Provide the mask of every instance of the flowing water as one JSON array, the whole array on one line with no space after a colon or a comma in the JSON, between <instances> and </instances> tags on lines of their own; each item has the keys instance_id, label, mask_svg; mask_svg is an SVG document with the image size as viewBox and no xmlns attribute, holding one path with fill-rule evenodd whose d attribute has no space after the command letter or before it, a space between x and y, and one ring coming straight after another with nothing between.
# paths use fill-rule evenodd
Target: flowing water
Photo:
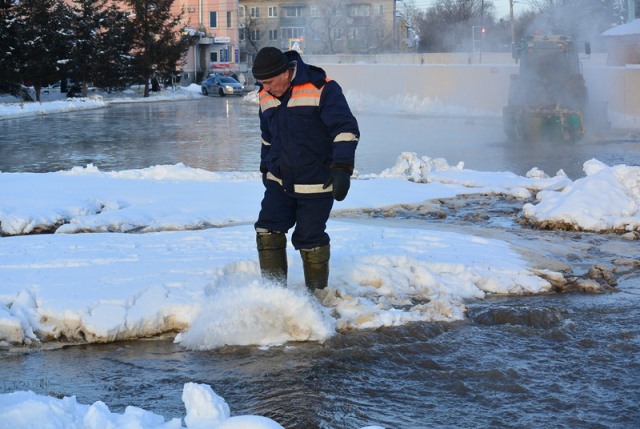
<instances>
[{"instance_id":1,"label":"flowing water","mask_svg":"<svg viewBox=\"0 0 640 429\"><path fill-rule=\"evenodd\" d=\"M337 334L325 343L296 343L264 350L254 347L230 347L208 352L187 351L172 343L172 337L97 345L51 346L22 353L0 353L0 392L27 390L57 396L76 395L79 402L87 404L102 400L115 412L123 412L126 405L135 405L170 418L183 416L182 389L185 382L207 383L230 404L232 414L260 414L272 418L288 428L357 428L375 424L390 428L501 428L524 427L583 428L640 428L640 253L637 242L614 235L531 230L517 222L521 202L496 199L471 198L441 203L436 214L423 210L396 211L391 218L373 212L342 214L341 220L389 226L449 229L502 239L514 244L538 266L567 270L584 277L593 266L601 266L613 279L608 290L598 294L577 292L517 297L496 297L469 303L469 319L455 324L415 323L400 327ZM215 171L257 171L260 140L257 129L256 106L234 99L209 98L196 101L113 106L109 109L0 121L0 172L54 171L92 163L103 170L118 170L179 163ZM488 171L511 171L521 174L536 166L552 174L561 167L573 178L581 177L581 163L594 157L609 164L640 165L640 144L632 138L591 139L569 146L511 144L504 139L499 118L465 118L360 114L363 137L357 156L360 173L375 173L392 166L402 150L447 159L451 164L464 161L467 168Z\"/></svg>"}]
</instances>

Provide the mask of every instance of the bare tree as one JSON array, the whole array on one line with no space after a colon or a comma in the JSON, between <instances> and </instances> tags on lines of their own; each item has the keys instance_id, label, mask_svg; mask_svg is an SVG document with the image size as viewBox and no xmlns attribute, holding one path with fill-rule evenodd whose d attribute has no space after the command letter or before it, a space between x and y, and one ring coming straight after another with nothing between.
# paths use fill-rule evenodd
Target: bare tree
<instances>
[{"instance_id":1,"label":"bare tree","mask_svg":"<svg viewBox=\"0 0 640 429\"><path fill-rule=\"evenodd\" d=\"M417 33L418 29L418 24L419 20L423 17L424 13L418 9L416 5L415 0L404 0L399 2L398 3L398 11L399 13L411 28L413 28Z\"/></svg>"},{"instance_id":2,"label":"bare tree","mask_svg":"<svg viewBox=\"0 0 640 429\"><path fill-rule=\"evenodd\" d=\"M616 0L527 0L530 4L538 14L527 33L535 32L570 35L577 40L589 40L595 50L604 48L600 35L611 26L623 23L626 6L624 1Z\"/></svg>"},{"instance_id":3,"label":"bare tree","mask_svg":"<svg viewBox=\"0 0 640 429\"><path fill-rule=\"evenodd\" d=\"M241 38L248 47L246 49L248 53L251 50L254 54L258 52L259 48L259 40L253 36L260 31L259 20L249 14L244 14L246 15L239 20L239 29ZM253 49L248 49L249 46Z\"/></svg>"},{"instance_id":4,"label":"bare tree","mask_svg":"<svg viewBox=\"0 0 640 429\"><path fill-rule=\"evenodd\" d=\"M338 49L337 41L345 37L344 30L346 26L346 15L343 3L339 0L329 0L318 5L320 16L313 18L308 29L314 39L319 41L321 45L321 52L331 54L337 53Z\"/></svg>"},{"instance_id":5,"label":"bare tree","mask_svg":"<svg viewBox=\"0 0 640 429\"><path fill-rule=\"evenodd\" d=\"M437 0L436 4L427 10L425 16L420 18L417 27L421 37L420 47L427 52L442 52L467 51L471 49L473 27L486 26L493 23L493 2L486 0Z\"/></svg>"}]
</instances>

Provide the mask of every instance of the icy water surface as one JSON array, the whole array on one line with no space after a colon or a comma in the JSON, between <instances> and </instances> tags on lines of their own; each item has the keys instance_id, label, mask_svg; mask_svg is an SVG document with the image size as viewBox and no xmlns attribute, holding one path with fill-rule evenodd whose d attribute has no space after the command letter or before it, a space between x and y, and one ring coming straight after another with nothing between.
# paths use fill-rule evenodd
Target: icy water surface
<instances>
[{"instance_id":1,"label":"icy water surface","mask_svg":"<svg viewBox=\"0 0 640 429\"><path fill-rule=\"evenodd\" d=\"M27 390L55 396L76 395L79 403L105 402L112 411L122 412L130 404L170 417L183 417L182 388L185 382L207 383L230 404L232 414L259 414L273 418L287 428L356 428L376 424L389 428L637 428L640 424L640 259L638 242L611 235L530 230L517 222L522 202L489 198L472 198L437 202L426 208L344 213L341 220L398 227L450 229L506 240L518 248L534 264L586 278L593 267L599 265L611 283L604 293L556 293L540 296L496 298L470 303L468 320L455 324L415 323L407 326L337 334L324 344L299 343L263 350L253 347L230 347L208 352L186 351L173 344L170 338L46 349L0 354L0 392ZM216 171L257 171L259 143L255 105L244 104L238 99L209 98L197 101L115 106L108 109L0 122L0 170L45 172L91 163L106 171L180 163ZM392 166L402 150L447 159L451 165L464 160L466 167L486 171L512 171L522 175L534 166L553 174L559 167L575 177L581 177L581 163L594 156L604 162L638 165L638 141L628 140L585 141L572 148L514 146L504 140L499 118L388 117L360 114L363 139L357 155L360 172L375 173Z\"/></svg>"},{"instance_id":2,"label":"icy water surface","mask_svg":"<svg viewBox=\"0 0 640 429\"><path fill-rule=\"evenodd\" d=\"M183 383L194 381L210 384L230 404L233 414L259 414L269 416L289 428L357 428L374 423L390 428L427 428L446 427L469 428L558 427L575 428L634 428L640 419L638 385L640 369L637 321L639 300L638 290L623 292L623 300L605 296L573 296L557 295L514 300L493 299L470 306L470 321L455 325L419 324L338 335L324 344L295 344L263 351L255 348L231 348L210 352L186 352L168 341L144 341L77 347L3 358L6 369L20 370L22 377L11 371L3 389L30 389L54 395L76 395L83 404L101 400L119 412L132 403L168 416L184 416L181 397Z\"/></svg>"},{"instance_id":3,"label":"icy water surface","mask_svg":"<svg viewBox=\"0 0 640 429\"><path fill-rule=\"evenodd\" d=\"M201 97L202 99L174 102L140 103L114 105L110 108L0 121L0 172L42 172L64 170L92 163L104 171L142 168L154 165L183 163L189 166L214 171L257 171L259 167L260 136L258 128L257 105L238 98ZM483 171L510 171L522 175L535 166L552 175L562 168L573 180L583 176L582 164L594 157L607 164L640 165L640 138L625 132L613 131L607 135L587 134L582 141L570 144L510 142L506 140L499 117L456 117L360 111L357 105L354 110L359 122L362 136L356 159L356 169L361 173L378 173L393 166L399 154L406 151L433 158L445 158L451 166L463 161L466 168Z\"/></svg>"}]
</instances>

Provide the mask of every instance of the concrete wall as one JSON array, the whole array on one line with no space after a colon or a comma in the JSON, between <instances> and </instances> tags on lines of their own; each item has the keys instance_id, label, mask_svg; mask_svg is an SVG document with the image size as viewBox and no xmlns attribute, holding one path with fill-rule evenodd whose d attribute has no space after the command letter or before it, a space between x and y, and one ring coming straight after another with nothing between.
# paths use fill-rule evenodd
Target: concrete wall
<instances>
[{"instance_id":1,"label":"concrete wall","mask_svg":"<svg viewBox=\"0 0 640 429\"><path fill-rule=\"evenodd\" d=\"M398 96L412 95L420 98L437 100L447 105L459 106L499 114L507 101L510 75L518 73L518 68L508 54L493 54L493 63L484 63L488 54L483 54L483 64L464 62L464 54L451 55L439 54L426 58L416 54L404 56L383 56L343 57L305 56L305 61L321 66L326 70L330 77L338 81L344 89L375 95L383 99ZM590 102L599 105L604 105L612 112L640 119L640 67L636 65L617 67L606 67L606 56L592 56L588 59L583 59L583 71L589 93ZM438 65L437 61L450 61Z\"/></svg>"},{"instance_id":2,"label":"concrete wall","mask_svg":"<svg viewBox=\"0 0 640 429\"><path fill-rule=\"evenodd\" d=\"M305 55L303 56L306 61L313 64L357 64L361 63L372 64L443 64L447 65L456 64L496 64L511 65L515 63L510 52L483 52L467 53L461 52L459 53L423 53L355 55ZM607 65L608 54L604 53L595 53L588 56L582 55L581 62L585 65Z\"/></svg>"}]
</instances>

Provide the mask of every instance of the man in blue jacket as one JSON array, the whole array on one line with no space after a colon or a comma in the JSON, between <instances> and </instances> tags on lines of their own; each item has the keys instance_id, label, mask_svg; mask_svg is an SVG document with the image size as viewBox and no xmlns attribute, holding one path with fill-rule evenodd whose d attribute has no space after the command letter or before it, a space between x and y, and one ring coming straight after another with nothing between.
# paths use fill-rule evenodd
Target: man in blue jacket
<instances>
[{"instance_id":1,"label":"man in blue jacket","mask_svg":"<svg viewBox=\"0 0 640 429\"><path fill-rule=\"evenodd\" d=\"M328 79L323 69L304 63L296 51L283 52L274 47L265 47L259 51L254 61L252 72L260 87L259 96L260 105L259 114L262 143L260 169L263 174L265 191L258 219L255 225L260 266L263 277L286 285L287 276L286 233L295 225L291 238L293 246L301 253L306 287L310 290L324 289L328 284L330 249L330 239L325 230L334 200L340 201L345 198L350 186L350 177L353 173L355 152L360 135L357 121L351 112L340 86L334 81Z\"/></svg>"}]
</instances>

